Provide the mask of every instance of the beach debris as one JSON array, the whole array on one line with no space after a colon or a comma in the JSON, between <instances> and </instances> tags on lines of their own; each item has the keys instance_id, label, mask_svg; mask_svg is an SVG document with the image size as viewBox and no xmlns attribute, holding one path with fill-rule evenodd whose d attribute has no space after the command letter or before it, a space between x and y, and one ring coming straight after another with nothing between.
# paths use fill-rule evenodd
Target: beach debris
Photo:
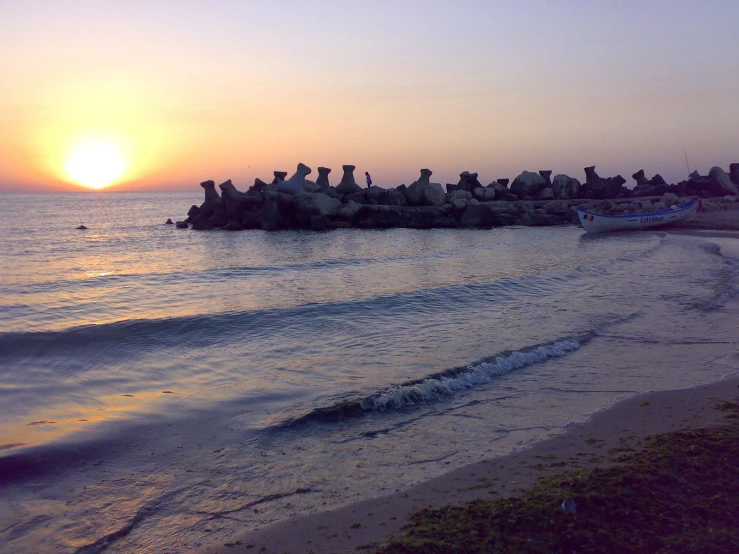
<instances>
[{"instance_id":1,"label":"beach debris","mask_svg":"<svg viewBox=\"0 0 739 554\"><path fill-rule=\"evenodd\" d=\"M87 230L88 228L83 224L75 228L78 230Z\"/></svg>"},{"instance_id":2,"label":"beach debris","mask_svg":"<svg viewBox=\"0 0 739 554\"><path fill-rule=\"evenodd\" d=\"M562 502L561 507L565 512L570 513L576 513L577 509L575 500L571 498L567 498Z\"/></svg>"}]
</instances>

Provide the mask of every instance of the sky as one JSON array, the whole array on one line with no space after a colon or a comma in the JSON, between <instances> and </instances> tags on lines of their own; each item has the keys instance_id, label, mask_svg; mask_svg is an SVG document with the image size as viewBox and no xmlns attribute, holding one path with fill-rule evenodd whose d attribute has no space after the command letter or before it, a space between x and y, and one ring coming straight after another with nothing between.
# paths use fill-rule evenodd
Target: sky
<instances>
[{"instance_id":1,"label":"sky","mask_svg":"<svg viewBox=\"0 0 739 554\"><path fill-rule=\"evenodd\" d=\"M105 184L108 190L197 190L201 180L232 181L241 190L279 170L294 172L297 163L332 168L332 184L339 183L342 164L355 164L357 181L368 170L375 184L387 187L415 181L422 167L433 170L433 182L456 183L462 170L477 171L483 184L527 170L549 169L584 180L583 167L593 165L601 176L624 175L632 186L631 174L641 168L675 183L687 177L686 164L706 175L711 167L739 161L739 1L730 1L400 0L0 0L0 191L80 190Z\"/></svg>"}]
</instances>

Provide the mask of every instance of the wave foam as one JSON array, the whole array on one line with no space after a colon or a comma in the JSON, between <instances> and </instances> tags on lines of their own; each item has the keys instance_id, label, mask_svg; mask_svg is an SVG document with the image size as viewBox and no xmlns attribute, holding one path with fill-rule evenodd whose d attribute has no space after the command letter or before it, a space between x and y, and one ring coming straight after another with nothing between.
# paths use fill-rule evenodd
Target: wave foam
<instances>
[{"instance_id":1,"label":"wave foam","mask_svg":"<svg viewBox=\"0 0 739 554\"><path fill-rule=\"evenodd\" d=\"M524 351L516 351L459 371L456 375L427 378L418 383L397 386L377 396L366 399L361 403L364 410L378 410L383 411L389 408L401 408L409 405L437 400L441 397L450 395L457 391L465 390L483 384L490 383L493 378L553 358L561 357L579 349L586 339L565 339Z\"/></svg>"}]
</instances>

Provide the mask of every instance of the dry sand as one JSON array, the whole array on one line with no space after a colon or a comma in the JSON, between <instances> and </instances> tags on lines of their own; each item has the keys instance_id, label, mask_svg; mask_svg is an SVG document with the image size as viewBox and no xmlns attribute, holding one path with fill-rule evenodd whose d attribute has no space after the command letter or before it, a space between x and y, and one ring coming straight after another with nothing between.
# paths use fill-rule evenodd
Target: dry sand
<instances>
[{"instance_id":1,"label":"dry sand","mask_svg":"<svg viewBox=\"0 0 739 554\"><path fill-rule=\"evenodd\" d=\"M235 535L225 543L211 545L195 551L199 554L235 554L242 553L281 554L356 552L377 547L392 534L399 534L409 515L420 508L429 507L434 508L481 498L485 499L515 494L534 483L541 476L564 469L609 464L614 456L608 453L613 447L633 445L646 436L688 427L702 427L721 423L725 414L714 407L725 400L736 401L739 396L739 376L712 384L685 390L650 393L622 401L615 406L592 417L586 424L569 427L563 435L538 443L524 450L499 458L463 467L395 494L364 501L326 512L292 518L263 528ZM739 238L739 230L739 210L699 213L697 219L669 232L724 239ZM739 371L739 352L732 355L735 368Z\"/></svg>"}]
</instances>

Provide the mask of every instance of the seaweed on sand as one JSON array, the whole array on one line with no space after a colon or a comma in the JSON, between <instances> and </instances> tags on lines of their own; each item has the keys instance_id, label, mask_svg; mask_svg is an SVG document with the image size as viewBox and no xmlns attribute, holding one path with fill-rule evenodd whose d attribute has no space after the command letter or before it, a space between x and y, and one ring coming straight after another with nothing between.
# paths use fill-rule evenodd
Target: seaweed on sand
<instances>
[{"instance_id":1,"label":"seaweed on sand","mask_svg":"<svg viewBox=\"0 0 739 554\"><path fill-rule=\"evenodd\" d=\"M404 536L392 538L379 552L387 554L406 553L579 552L671 552L739 552L739 421L739 404L725 402L716 408L729 412L728 424L709 428L691 428L652 436L644 441L642 449L621 455L615 465L560 473L542 480L518 497L474 501L464 505L422 510L412 515Z\"/></svg>"}]
</instances>

